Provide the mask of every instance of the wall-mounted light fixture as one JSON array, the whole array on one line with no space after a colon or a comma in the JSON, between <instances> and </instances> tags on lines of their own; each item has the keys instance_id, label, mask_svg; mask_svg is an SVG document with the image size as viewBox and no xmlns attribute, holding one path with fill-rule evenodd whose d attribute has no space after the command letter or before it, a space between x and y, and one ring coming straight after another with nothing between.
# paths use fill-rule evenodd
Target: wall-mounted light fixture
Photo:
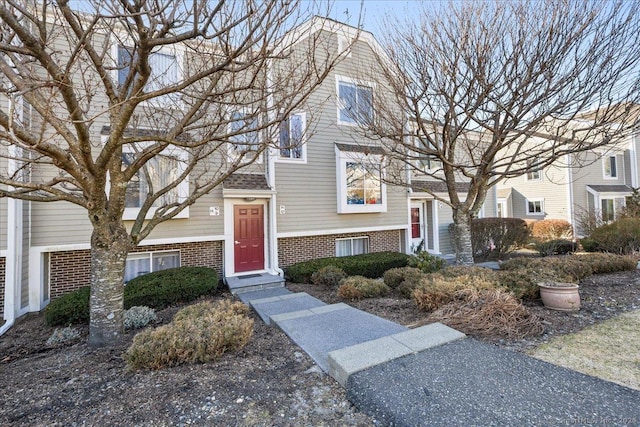
<instances>
[{"instance_id":1,"label":"wall-mounted light fixture","mask_svg":"<svg viewBox=\"0 0 640 427\"><path fill-rule=\"evenodd\" d=\"M246 197L243 199L247 202L252 202L256 200L256 198L254 197Z\"/></svg>"}]
</instances>

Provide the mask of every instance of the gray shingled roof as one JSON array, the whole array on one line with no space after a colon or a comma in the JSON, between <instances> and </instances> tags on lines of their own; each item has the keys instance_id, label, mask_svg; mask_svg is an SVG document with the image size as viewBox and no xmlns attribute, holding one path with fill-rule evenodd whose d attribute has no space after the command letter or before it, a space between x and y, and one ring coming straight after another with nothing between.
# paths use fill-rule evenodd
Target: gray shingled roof
<instances>
[{"instance_id":1,"label":"gray shingled roof","mask_svg":"<svg viewBox=\"0 0 640 427\"><path fill-rule=\"evenodd\" d=\"M259 174L245 174L237 173L231 175L223 181L223 189L232 189L255 190L271 190L267 183L266 176Z\"/></svg>"},{"instance_id":2,"label":"gray shingled roof","mask_svg":"<svg viewBox=\"0 0 640 427\"><path fill-rule=\"evenodd\" d=\"M439 181L419 181L413 180L411 186L412 190L415 192L425 192L425 191L433 193L444 193L448 192L447 187L445 182ZM468 191L469 187L469 183L465 182L456 182L455 184L457 192L464 192Z\"/></svg>"},{"instance_id":3,"label":"gray shingled roof","mask_svg":"<svg viewBox=\"0 0 640 427\"><path fill-rule=\"evenodd\" d=\"M600 193L630 193L633 191L631 187L627 185L586 185L593 190Z\"/></svg>"}]
</instances>

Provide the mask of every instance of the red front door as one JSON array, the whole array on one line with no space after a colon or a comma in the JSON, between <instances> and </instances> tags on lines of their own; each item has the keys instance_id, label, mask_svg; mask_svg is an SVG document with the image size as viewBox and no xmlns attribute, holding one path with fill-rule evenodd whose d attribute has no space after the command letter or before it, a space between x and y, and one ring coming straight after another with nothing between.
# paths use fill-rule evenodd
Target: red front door
<instances>
[{"instance_id":1,"label":"red front door","mask_svg":"<svg viewBox=\"0 0 640 427\"><path fill-rule=\"evenodd\" d=\"M234 210L234 260L235 272L243 272L264 269L264 220L263 205L235 205Z\"/></svg>"}]
</instances>

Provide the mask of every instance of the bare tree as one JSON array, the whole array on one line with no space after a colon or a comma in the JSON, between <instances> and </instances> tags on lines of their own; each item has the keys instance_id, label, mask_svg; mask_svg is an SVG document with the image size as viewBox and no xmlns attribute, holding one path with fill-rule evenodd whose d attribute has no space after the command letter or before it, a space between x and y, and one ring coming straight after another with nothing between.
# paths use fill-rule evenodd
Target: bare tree
<instances>
[{"instance_id":1,"label":"bare tree","mask_svg":"<svg viewBox=\"0 0 640 427\"><path fill-rule=\"evenodd\" d=\"M469 221L478 215L489 189L505 179L541 169L571 154L586 152L602 146L609 146L624 137L634 125L639 113L634 104L639 98L640 24L637 2L598 2L544 0L533 2L453 2L437 10L430 4L424 8L419 22L395 22L387 32L386 45L388 56L379 60L386 68L385 76L366 76L394 93L394 103L383 97L374 100L375 119L367 122L363 130L382 139L391 160L404 164L415 178L440 185L427 185L421 189L452 208L457 263L473 263ZM387 173L386 179L396 184L408 185L407 173L394 169Z\"/></svg>"},{"instance_id":2,"label":"bare tree","mask_svg":"<svg viewBox=\"0 0 640 427\"><path fill-rule=\"evenodd\" d=\"M0 111L0 151L15 167L0 172L0 196L38 202L65 201L84 208L92 225L91 248L91 315L89 344L110 345L118 339L122 332L123 280L127 253L144 239L159 223L174 218L240 168L253 164L276 139L278 124L306 100L340 58L330 54L312 34L301 42L299 31L287 31L313 16L313 4L287 0L181 1L98 0L82 2L82 11L73 10L68 1L4 0L0 5L0 94L10 99L9 111ZM125 228L124 215L131 206L136 208L134 216Z\"/></svg>"}]
</instances>

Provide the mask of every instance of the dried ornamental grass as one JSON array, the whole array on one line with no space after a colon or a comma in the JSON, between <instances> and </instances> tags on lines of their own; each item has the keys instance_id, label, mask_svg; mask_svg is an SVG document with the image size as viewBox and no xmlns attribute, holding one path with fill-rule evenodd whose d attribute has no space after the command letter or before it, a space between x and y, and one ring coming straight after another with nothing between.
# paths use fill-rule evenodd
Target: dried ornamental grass
<instances>
[{"instance_id":1,"label":"dried ornamental grass","mask_svg":"<svg viewBox=\"0 0 640 427\"><path fill-rule=\"evenodd\" d=\"M520 339L531 336L537 336L543 333L544 328L539 318L528 311L513 295L498 289L491 290L468 291L463 298L452 302L442 307L430 315L429 320L438 321L472 336L485 337L494 337L498 336L513 339Z\"/></svg>"},{"instance_id":2,"label":"dried ornamental grass","mask_svg":"<svg viewBox=\"0 0 640 427\"><path fill-rule=\"evenodd\" d=\"M217 303L205 302L184 308L177 313L170 324L154 329L143 331L135 336L132 344L125 354L125 358L129 369L157 369L189 363L204 363L214 360L224 353L231 351L237 351L246 346L253 332L253 320L247 316L248 308L242 303L225 300Z\"/></svg>"},{"instance_id":3,"label":"dried ornamental grass","mask_svg":"<svg viewBox=\"0 0 640 427\"><path fill-rule=\"evenodd\" d=\"M337 293L339 297L347 300L351 300L376 297L384 295L388 293L390 289L384 282L375 279L371 279L361 276L351 276L340 281L340 286Z\"/></svg>"}]
</instances>

